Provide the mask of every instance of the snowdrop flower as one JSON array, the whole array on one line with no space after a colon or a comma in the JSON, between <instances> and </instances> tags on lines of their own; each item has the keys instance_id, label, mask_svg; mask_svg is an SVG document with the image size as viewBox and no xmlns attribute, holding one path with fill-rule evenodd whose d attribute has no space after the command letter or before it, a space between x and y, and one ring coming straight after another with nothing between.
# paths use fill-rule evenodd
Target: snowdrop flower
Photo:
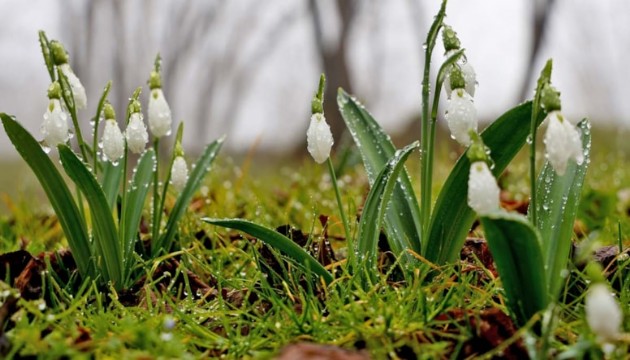
<instances>
[{"instance_id":1,"label":"snowdrop flower","mask_svg":"<svg viewBox=\"0 0 630 360\"><path fill-rule=\"evenodd\" d=\"M127 142L128 149L134 153L139 154L143 152L148 141L148 135L146 127L143 121L143 116L141 112L135 112L130 115L130 119L125 132L125 135Z\"/></svg>"},{"instance_id":2,"label":"snowdrop flower","mask_svg":"<svg viewBox=\"0 0 630 360\"><path fill-rule=\"evenodd\" d=\"M67 79L72 91L74 100L75 108L78 109L84 109L87 105L87 98L85 89L80 80L73 71L68 62L68 55L62 44L57 41L51 41L51 50L53 61L58 67Z\"/></svg>"},{"instance_id":3,"label":"snowdrop flower","mask_svg":"<svg viewBox=\"0 0 630 360\"><path fill-rule=\"evenodd\" d=\"M170 182L174 189L179 193L184 187L188 179L188 167L186 162L184 158L180 155L175 158L172 165Z\"/></svg>"},{"instance_id":4,"label":"snowdrop flower","mask_svg":"<svg viewBox=\"0 0 630 360\"><path fill-rule=\"evenodd\" d=\"M158 138L170 135L171 131L171 126L172 120L170 107L166 101L161 86L161 81L160 74L156 71L152 71L150 77L149 83L151 90L148 107L148 117L149 127L153 136Z\"/></svg>"},{"instance_id":5,"label":"snowdrop flower","mask_svg":"<svg viewBox=\"0 0 630 360\"><path fill-rule=\"evenodd\" d=\"M118 159L120 159L124 154L124 138L122 133L115 119L107 119L104 130L101 143L101 147L103 150L104 159L113 163L111 164L117 164Z\"/></svg>"},{"instance_id":6,"label":"snowdrop flower","mask_svg":"<svg viewBox=\"0 0 630 360\"><path fill-rule=\"evenodd\" d=\"M591 329L597 336L599 341L604 343L611 342L617 339L620 334L620 329L623 319L623 315L617 302L606 285L600 283L596 283L590 287L585 299L585 308L587 321Z\"/></svg>"},{"instance_id":7,"label":"snowdrop flower","mask_svg":"<svg viewBox=\"0 0 630 360\"><path fill-rule=\"evenodd\" d=\"M329 158L333 142L332 134L329 126L327 123L323 113L316 113L311 116L310 124L307 133L307 150L317 163L321 164Z\"/></svg>"},{"instance_id":8,"label":"snowdrop flower","mask_svg":"<svg viewBox=\"0 0 630 360\"><path fill-rule=\"evenodd\" d=\"M46 111L43 116L44 120L41 126L41 132L43 136L43 144L47 147L53 147L59 144L65 143L69 139L68 116L62 107L59 99L50 99L50 101Z\"/></svg>"},{"instance_id":9,"label":"snowdrop flower","mask_svg":"<svg viewBox=\"0 0 630 360\"><path fill-rule=\"evenodd\" d=\"M468 60L463 62L459 62L458 65L461 71L465 81L465 85L464 90L472 97L474 97L477 83L476 78L476 73L473 67ZM450 97L452 93L451 89L450 78L450 72L445 76L444 86L446 94ZM450 57L447 53L446 58Z\"/></svg>"},{"instance_id":10,"label":"snowdrop flower","mask_svg":"<svg viewBox=\"0 0 630 360\"><path fill-rule=\"evenodd\" d=\"M486 215L500 209L500 190L494 177L485 161L476 161L471 164L468 183L468 205L480 216Z\"/></svg>"},{"instance_id":11,"label":"snowdrop flower","mask_svg":"<svg viewBox=\"0 0 630 360\"><path fill-rule=\"evenodd\" d=\"M469 134L469 130L477 131L477 114L472 97L462 88L455 88L451 93L450 99L448 101L445 115L452 138L464 146L470 145L471 141Z\"/></svg>"},{"instance_id":12,"label":"snowdrop flower","mask_svg":"<svg viewBox=\"0 0 630 360\"><path fill-rule=\"evenodd\" d=\"M546 146L546 158L551 164L558 175L562 175L565 173L568 161L572 159L579 165L583 162L584 158L580 134L577 128L558 111L551 111L547 117L549 121L548 127L544 137L544 142Z\"/></svg>"}]
</instances>

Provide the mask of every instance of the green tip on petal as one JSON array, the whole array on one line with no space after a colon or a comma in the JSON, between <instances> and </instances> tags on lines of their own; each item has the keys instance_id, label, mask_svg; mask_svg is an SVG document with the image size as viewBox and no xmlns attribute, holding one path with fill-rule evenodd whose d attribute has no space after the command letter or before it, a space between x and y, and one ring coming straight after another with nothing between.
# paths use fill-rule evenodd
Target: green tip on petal
<instances>
[{"instance_id":1,"label":"green tip on petal","mask_svg":"<svg viewBox=\"0 0 630 360\"><path fill-rule=\"evenodd\" d=\"M103 111L105 119L111 119L115 120L116 118L115 111L112 105L108 102L107 102L104 104Z\"/></svg>"},{"instance_id":2,"label":"green tip on petal","mask_svg":"<svg viewBox=\"0 0 630 360\"><path fill-rule=\"evenodd\" d=\"M468 132L471 139L471 144L466 154L472 164L473 163L479 161L485 162L489 164L491 163L490 152L488 147L484 143L480 135L472 129Z\"/></svg>"},{"instance_id":3,"label":"green tip on petal","mask_svg":"<svg viewBox=\"0 0 630 360\"><path fill-rule=\"evenodd\" d=\"M129 105L129 114L138 113L140 113L142 110L141 103L136 99L135 99L131 101Z\"/></svg>"},{"instance_id":4,"label":"green tip on petal","mask_svg":"<svg viewBox=\"0 0 630 360\"><path fill-rule=\"evenodd\" d=\"M60 84L56 81L50 84L47 92L48 94L48 98L51 99L60 99L61 97L61 88Z\"/></svg>"},{"instance_id":5,"label":"green tip on petal","mask_svg":"<svg viewBox=\"0 0 630 360\"><path fill-rule=\"evenodd\" d=\"M60 65L68 63L68 55L65 49L61 43L55 40L54 40L50 42L50 47L52 55L52 58L55 65Z\"/></svg>"},{"instance_id":6,"label":"green tip on petal","mask_svg":"<svg viewBox=\"0 0 630 360\"><path fill-rule=\"evenodd\" d=\"M159 73L159 72L154 70L154 71L151 72L149 82L149 87L151 90L159 88L161 88L161 77Z\"/></svg>"},{"instance_id":7,"label":"green tip on petal","mask_svg":"<svg viewBox=\"0 0 630 360\"><path fill-rule=\"evenodd\" d=\"M320 79L317 93L315 95L312 101L312 108L311 110L312 114L321 113L323 113L323 97L326 79L325 74L321 73Z\"/></svg>"},{"instance_id":8,"label":"green tip on petal","mask_svg":"<svg viewBox=\"0 0 630 360\"><path fill-rule=\"evenodd\" d=\"M463 74L459 66L453 66L449 77L450 77L450 81L451 89L455 90L456 89L461 89L465 88L466 82Z\"/></svg>"},{"instance_id":9,"label":"green tip on petal","mask_svg":"<svg viewBox=\"0 0 630 360\"><path fill-rule=\"evenodd\" d=\"M447 52L451 50L458 50L461 46L460 40L458 39L457 34L450 26L444 25L442 32L442 37L445 50Z\"/></svg>"},{"instance_id":10,"label":"green tip on petal","mask_svg":"<svg viewBox=\"0 0 630 360\"><path fill-rule=\"evenodd\" d=\"M548 83L542 88L541 95L541 105L544 110L548 112L561 110L560 92L556 90L553 86Z\"/></svg>"}]
</instances>

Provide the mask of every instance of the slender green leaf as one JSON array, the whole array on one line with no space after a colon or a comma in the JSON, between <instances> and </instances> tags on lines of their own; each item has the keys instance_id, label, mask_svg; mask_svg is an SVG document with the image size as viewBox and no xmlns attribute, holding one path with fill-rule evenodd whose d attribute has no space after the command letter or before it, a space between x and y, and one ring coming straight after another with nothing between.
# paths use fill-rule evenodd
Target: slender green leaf
<instances>
[{"instance_id":1,"label":"slender green leaf","mask_svg":"<svg viewBox=\"0 0 630 360\"><path fill-rule=\"evenodd\" d=\"M123 173L123 167L119 164L115 166L111 164L111 162L107 161L103 163L103 167L102 188L106 198L111 210L113 210L116 204L116 200L118 196L120 187L120 183Z\"/></svg>"},{"instance_id":2,"label":"slender green leaf","mask_svg":"<svg viewBox=\"0 0 630 360\"><path fill-rule=\"evenodd\" d=\"M545 277L545 272L538 231L533 226L525 217L519 214L501 211L480 218L484 229L488 245L493 255L510 308L520 325L524 325L534 314L546 308L549 302Z\"/></svg>"},{"instance_id":3,"label":"slender green leaf","mask_svg":"<svg viewBox=\"0 0 630 360\"><path fill-rule=\"evenodd\" d=\"M59 220L67 239L79 271L84 278L94 276L94 269L91 263L92 255L86 224L80 213L71 193L56 167L32 135L13 118L6 114L0 112L0 117L6 132L16 149L35 174L46 194Z\"/></svg>"},{"instance_id":4,"label":"slender green leaf","mask_svg":"<svg viewBox=\"0 0 630 360\"><path fill-rule=\"evenodd\" d=\"M133 251L146 198L149 191L156 160L153 149L149 149L143 154L139 160L125 198L125 202L122 206L122 213L120 229L125 273L125 281L133 264L134 255Z\"/></svg>"},{"instance_id":5,"label":"slender green leaf","mask_svg":"<svg viewBox=\"0 0 630 360\"><path fill-rule=\"evenodd\" d=\"M264 242L268 245L283 252L295 260L300 264L323 278L328 283L333 282L333 276L314 258L302 248L290 239L283 235L275 231L249 221L240 219L218 219L204 218L201 220L214 225L228 228L237 229L257 238Z\"/></svg>"},{"instance_id":6,"label":"slender green leaf","mask_svg":"<svg viewBox=\"0 0 630 360\"><path fill-rule=\"evenodd\" d=\"M164 232L152 245L152 254L155 256L162 251L167 252L170 250L175 235L178 229L178 224L193 196L208 172L210 171L211 165L223 144L224 138L222 137L207 146L202 155L198 160L194 167L184 188L179 195L173 208L166 225Z\"/></svg>"},{"instance_id":7,"label":"slender green leaf","mask_svg":"<svg viewBox=\"0 0 630 360\"><path fill-rule=\"evenodd\" d=\"M373 268L376 264L377 246L379 236L381 228L381 224L388 207L394 204L389 202L395 186L399 179L399 175L403 169L404 162L415 148L419 148L419 142L415 142L396 152L392 158L379 173L368 194L362 213L357 237L358 241L357 246L359 257L361 260L361 266L365 266L368 274L376 274L377 270ZM408 254L403 254L397 253L396 255L408 256ZM394 233L393 236L398 237L401 235Z\"/></svg>"},{"instance_id":8,"label":"slender green leaf","mask_svg":"<svg viewBox=\"0 0 630 360\"><path fill-rule=\"evenodd\" d=\"M382 129L367 110L355 99L339 88L337 100L340 112L361 154L370 184L373 185L379 173L394 154L396 150L390 138ZM419 253L421 252L421 235L420 217L417 199L414 193L407 171L403 169L393 191L391 205L386 209L385 226L390 246L395 253L399 254L410 248Z\"/></svg>"},{"instance_id":9,"label":"slender green leaf","mask_svg":"<svg viewBox=\"0 0 630 360\"><path fill-rule=\"evenodd\" d=\"M438 196L433 212L424 256L429 260L438 264L453 262L458 256L475 217L475 213L467 204L468 181L470 161L464 153L457 162L443 186ZM531 102L526 102L508 111L485 129L481 135L485 144L491 149L491 155L495 165L492 171L495 176L499 176L525 143L530 130L528 125L531 117ZM543 119L541 116L538 125Z\"/></svg>"},{"instance_id":10,"label":"slender green leaf","mask_svg":"<svg viewBox=\"0 0 630 360\"><path fill-rule=\"evenodd\" d=\"M549 162L546 162L537 180L536 192L538 217L537 226L541 235L543 255L547 271L547 283L549 287L549 293L555 298L560 291L565 278L562 274L566 267L571 247L571 238L573 234L573 227L578 208L581 192L589 162L590 144L591 140L590 131L590 125L586 119L578 124L582 133L583 152L585 157L583 162L580 166L571 160L564 175L558 176Z\"/></svg>"},{"instance_id":11,"label":"slender green leaf","mask_svg":"<svg viewBox=\"0 0 630 360\"><path fill-rule=\"evenodd\" d=\"M83 161L66 145L60 145L58 148L63 167L70 178L78 187L84 195L90 207L94 237L94 241L102 259L97 258L96 262L102 261L105 265L105 280L113 282L115 287L119 290L122 285L122 256L120 244L113 216L102 189L94 176Z\"/></svg>"}]
</instances>

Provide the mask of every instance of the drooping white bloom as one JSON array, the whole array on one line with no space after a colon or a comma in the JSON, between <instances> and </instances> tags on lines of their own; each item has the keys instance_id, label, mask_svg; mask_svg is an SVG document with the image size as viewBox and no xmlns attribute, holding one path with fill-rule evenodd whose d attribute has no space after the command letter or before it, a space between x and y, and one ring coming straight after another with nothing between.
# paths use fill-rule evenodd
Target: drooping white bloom
<instances>
[{"instance_id":1,"label":"drooping white bloom","mask_svg":"<svg viewBox=\"0 0 630 360\"><path fill-rule=\"evenodd\" d=\"M471 164L468 182L468 205L480 216L486 215L500 209L500 190L495 179L488 166L485 161L476 161Z\"/></svg>"},{"instance_id":2,"label":"drooping white bloom","mask_svg":"<svg viewBox=\"0 0 630 360\"><path fill-rule=\"evenodd\" d=\"M170 108L164 97L164 95L161 88L156 88L151 90L151 92L148 107L148 120L151 133L157 138L170 135L171 131L171 125L172 121Z\"/></svg>"},{"instance_id":3,"label":"drooping white bloom","mask_svg":"<svg viewBox=\"0 0 630 360\"><path fill-rule=\"evenodd\" d=\"M623 317L621 310L607 286L600 283L591 286L585 298L585 308L587 321L591 329L597 336L601 342L607 342L614 341L619 335Z\"/></svg>"},{"instance_id":4,"label":"drooping white bloom","mask_svg":"<svg viewBox=\"0 0 630 360\"><path fill-rule=\"evenodd\" d=\"M476 80L476 73L473 67L467 60L466 62L460 62L459 66L465 81L465 86L464 90L473 98L475 93L477 83ZM445 76L444 87L447 96L451 96L450 72Z\"/></svg>"},{"instance_id":5,"label":"drooping white bloom","mask_svg":"<svg viewBox=\"0 0 630 360\"><path fill-rule=\"evenodd\" d=\"M578 165L582 163L584 159L580 134L577 128L571 124L569 120L565 119L559 111L552 111L547 117L549 121L548 127L544 137L544 142L546 146L546 158L551 164L558 175L562 175L565 173L568 161L571 159L575 160Z\"/></svg>"},{"instance_id":6,"label":"drooping white bloom","mask_svg":"<svg viewBox=\"0 0 630 360\"><path fill-rule=\"evenodd\" d=\"M72 91L74 96L74 101L76 109L82 109L86 108L87 104L87 98L85 89L80 80L74 73L68 63L65 63L58 66L62 72L67 78Z\"/></svg>"},{"instance_id":7,"label":"drooping white bloom","mask_svg":"<svg viewBox=\"0 0 630 360\"><path fill-rule=\"evenodd\" d=\"M170 182L176 191L181 191L184 187L188 179L188 168L187 164L185 160L182 156L178 156L174 159L171 171L171 177Z\"/></svg>"},{"instance_id":8,"label":"drooping white bloom","mask_svg":"<svg viewBox=\"0 0 630 360\"><path fill-rule=\"evenodd\" d=\"M103 152L105 160L115 163L123 156L124 152L124 138L122 133L115 119L108 119L106 122L102 138L101 145Z\"/></svg>"},{"instance_id":9,"label":"drooping white bloom","mask_svg":"<svg viewBox=\"0 0 630 360\"><path fill-rule=\"evenodd\" d=\"M477 114L472 97L463 89L455 89L451 94L451 96L447 104L445 116L451 133L451 137L464 146L469 146L471 142L469 131L472 130L477 131Z\"/></svg>"},{"instance_id":10,"label":"drooping white bloom","mask_svg":"<svg viewBox=\"0 0 630 360\"><path fill-rule=\"evenodd\" d=\"M145 125L143 122L143 117L142 113L136 112L132 114L131 113L129 123L125 131L125 135L127 142L128 149L134 153L138 154L143 152L148 141L148 133Z\"/></svg>"},{"instance_id":11,"label":"drooping white bloom","mask_svg":"<svg viewBox=\"0 0 630 360\"><path fill-rule=\"evenodd\" d=\"M309 127L307 131L307 149L316 162L320 164L327 160L330 154L333 143L333 137L329 126L326 121L325 116L321 113L312 114Z\"/></svg>"},{"instance_id":12,"label":"drooping white bloom","mask_svg":"<svg viewBox=\"0 0 630 360\"><path fill-rule=\"evenodd\" d=\"M41 126L41 132L43 136L43 144L48 147L53 147L59 144L65 143L69 139L68 114L63 109L59 100L60 99L51 99L46 111L43 116L44 120Z\"/></svg>"}]
</instances>

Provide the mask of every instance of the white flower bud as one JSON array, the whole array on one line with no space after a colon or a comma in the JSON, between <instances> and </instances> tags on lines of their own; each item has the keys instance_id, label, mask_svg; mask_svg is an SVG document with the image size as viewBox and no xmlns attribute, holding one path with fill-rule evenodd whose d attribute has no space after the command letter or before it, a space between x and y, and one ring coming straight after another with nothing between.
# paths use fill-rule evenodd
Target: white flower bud
<instances>
[{"instance_id":1,"label":"white flower bud","mask_svg":"<svg viewBox=\"0 0 630 360\"><path fill-rule=\"evenodd\" d=\"M74 101L76 109L82 109L86 108L87 104L87 98L85 89L80 80L74 73L67 62L64 64L58 66L62 72L66 77L73 93L74 97Z\"/></svg>"},{"instance_id":2,"label":"white flower bud","mask_svg":"<svg viewBox=\"0 0 630 360\"><path fill-rule=\"evenodd\" d=\"M468 205L480 216L486 215L500 209L500 190L495 179L488 166L485 161L477 161L471 164L468 182Z\"/></svg>"},{"instance_id":3,"label":"white flower bud","mask_svg":"<svg viewBox=\"0 0 630 360\"><path fill-rule=\"evenodd\" d=\"M329 126L326 122L325 116L321 113L312 114L309 127L307 131L307 149L316 162L320 164L327 160L330 154L333 143L333 137Z\"/></svg>"},{"instance_id":4,"label":"white flower bud","mask_svg":"<svg viewBox=\"0 0 630 360\"><path fill-rule=\"evenodd\" d=\"M164 97L163 91L159 88L151 90L148 107L148 120L151 133L157 138L170 135L171 131L171 125L172 121L170 108Z\"/></svg>"},{"instance_id":5,"label":"white flower bud","mask_svg":"<svg viewBox=\"0 0 630 360\"><path fill-rule=\"evenodd\" d=\"M170 183L178 193L184 188L188 179L188 168L187 164L185 160L182 156L177 156L174 160L172 165Z\"/></svg>"},{"instance_id":6,"label":"white flower bud","mask_svg":"<svg viewBox=\"0 0 630 360\"><path fill-rule=\"evenodd\" d=\"M113 163L116 164L118 160L123 156L124 152L124 138L122 133L117 123L114 119L108 119L106 122L102 138L101 146L103 150L104 159Z\"/></svg>"},{"instance_id":7,"label":"white flower bud","mask_svg":"<svg viewBox=\"0 0 630 360\"><path fill-rule=\"evenodd\" d=\"M51 99L46 111L43 116L44 120L41 126L41 132L43 136L43 143L48 147L52 147L66 142L69 138L68 119L68 114L63 109L59 100L57 99Z\"/></svg>"},{"instance_id":8,"label":"white flower bud","mask_svg":"<svg viewBox=\"0 0 630 360\"><path fill-rule=\"evenodd\" d=\"M548 127L544 137L544 142L546 146L546 158L551 164L558 175L562 175L565 173L568 161L571 159L575 160L578 165L582 163L584 159L580 134L577 128L573 125L558 111L553 111L546 116L549 121Z\"/></svg>"},{"instance_id":9,"label":"white flower bud","mask_svg":"<svg viewBox=\"0 0 630 360\"><path fill-rule=\"evenodd\" d=\"M597 336L600 342L606 342L613 341L620 335L620 329L623 319L623 315L618 304L611 293L607 286L600 283L591 285L585 299L585 308L587 321L591 329Z\"/></svg>"},{"instance_id":10,"label":"white flower bud","mask_svg":"<svg viewBox=\"0 0 630 360\"><path fill-rule=\"evenodd\" d=\"M143 121L143 117L142 113L136 112L130 115L130 119L125 132L125 137L126 137L128 149L134 153L138 154L143 152L148 141L148 135L146 127Z\"/></svg>"},{"instance_id":11,"label":"white flower bud","mask_svg":"<svg viewBox=\"0 0 630 360\"><path fill-rule=\"evenodd\" d=\"M472 130L477 131L477 114L472 97L467 92L462 89L455 89L451 94L451 96L447 104L445 116L451 133L451 137L464 146L469 146L471 142L469 131Z\"/></svg>"}]
</instances>

